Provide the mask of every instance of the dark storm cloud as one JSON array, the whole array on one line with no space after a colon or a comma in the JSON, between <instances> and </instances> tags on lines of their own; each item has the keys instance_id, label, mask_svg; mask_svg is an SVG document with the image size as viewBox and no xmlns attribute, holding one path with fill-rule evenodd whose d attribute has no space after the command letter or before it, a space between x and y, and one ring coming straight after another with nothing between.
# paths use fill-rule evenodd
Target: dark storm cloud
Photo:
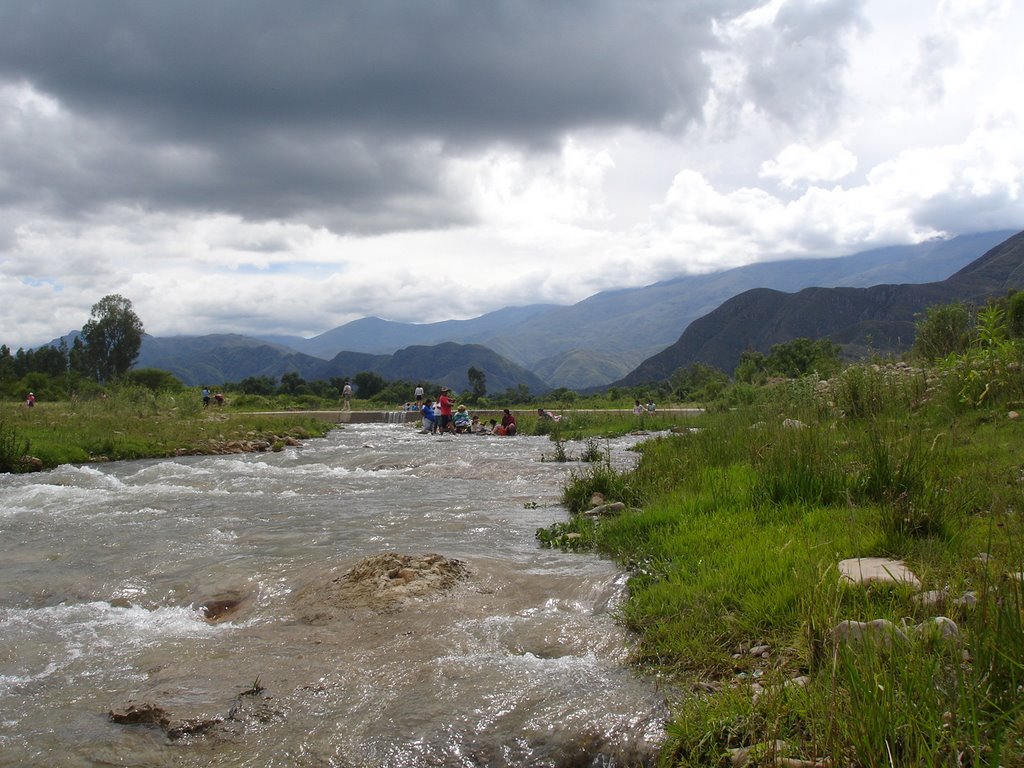
<instances>
[{"instance_id":1,"label":"dark storm cloud","mask_svg":"<svg viewBox=\"0 0 1024 768\"><path fill-rule=\"evenodd\" d=\"M441 185L440 163L445 157L499 143L536 151L552 147L569 131L600 127L633 126L654 130L684 124L700 114L709 75L700 55L711 43L711 21L747 9L753 2L374 2L120 2L94 3L0 0L0 79L25 83L54 98L89 130L77 132L75 153L50 150L45 132L21 148L22 171L41 180L37 188L54 206L72 209L113 200L149 206L223 210L256 217L311 214L339 229L373 229L389 218L393 227L452 223L463 219Z\"/></svg>"},{"instance_id":2,"label":"dark storm cloud","mask_svg":"<svg viewBox=\"0 0 1024 768\"><path fill-rule=\"evenodd\" d=\"M843 94L843 75L849 60L845 37L866 26L862 12L864 0L789 0L780 9L771 28L763 30L748 48L749 64L748 87L750 96L760 109L789 125L830 128Z\"/></svg>"}]
</instances>

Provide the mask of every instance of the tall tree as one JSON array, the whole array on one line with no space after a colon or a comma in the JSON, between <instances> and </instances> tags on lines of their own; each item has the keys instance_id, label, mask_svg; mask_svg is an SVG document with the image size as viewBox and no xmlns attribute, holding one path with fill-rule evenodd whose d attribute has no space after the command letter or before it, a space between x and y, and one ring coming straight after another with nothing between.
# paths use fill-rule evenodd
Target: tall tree
<instances>
[{"instance_id":1,"label":"tall tree","mask_svg":"<svg viewBox=\"0 0 1024 768\"><path fill-rule=\"evenodd\" d=\"M104 297L92 307L89 321L84 325L81 334L90 374L102 382L118 377L127 372L138 357L144 330L142 322L133 310L131 301L116 293Z\"/></svg>"},{"instance_id":2,"label":"tall tree","mask_svg":"<svg viewBox=\"0 0 1024 768\"><path fill-rule=\"evenodd\" d=\"M386 383L382 376L376 373L364 371L356 374L352 381L354 387L360 398L367 399L371 398L383 389Z\"/></svg>"},{"instance_id":3,"label":"tall tree","mask_svg":"<svg viewBox=\"0 0 1024 768\"><path fill-rule=\"evenodd\" d=\"M482 398L486 396L486 376L484 372L474 366L470 366L467 371L467 379L471 387L473 402L477 402Z\"/></svg>"}]
</instances>

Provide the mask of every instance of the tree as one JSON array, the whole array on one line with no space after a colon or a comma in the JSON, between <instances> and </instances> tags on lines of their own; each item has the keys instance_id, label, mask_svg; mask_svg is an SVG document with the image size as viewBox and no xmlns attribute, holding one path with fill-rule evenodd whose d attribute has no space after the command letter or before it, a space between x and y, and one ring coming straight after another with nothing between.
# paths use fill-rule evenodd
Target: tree
<instances>
[{"instance_id":1,"label":"tree","mask_svg":"<svg viewBox=\"0 0 1024 768\"><path fill-rule=\"evenodd\" d=\"M180 390L185 387L180 380L170 372L161 369L151 368L141 368L130 371L125 377L129 383L139 385L155 392L163 390Z\"/></svg>"},{"instance_id":2,"label":"tree","mask_svg":"<svg viewBox=\"0 0 1024 768\"><path fill-rule=\"evenodd\" d=\"M471 388L471 402L478 403L480 399L486 396L486 377L484 372L474 366L470 366L467 371L467 379Z\"/></svg>"},{"instance_id":3,"label":"tree","mask_svg":"<svg viewBox=\"0 0 1024 768\"><path fill-rule=\"evenodd\" d=\"M761 384L767 377L767 359L764 354L752 349L747 349L741 353L734 375L735 381L751 384Z\"/></svg>"},{"instance_id":4,"label":"tree","mask_svg":"<svg viewBox=\"0 0 1024 768\"><path fill-rule=\"evenodd\" d=\"M970 345L973 336L974 314L970 307L958 301L949 304L937 305L927 308L923 316L915 322L915 339L912 350L914 355L927 361L933 361L966 351Z\"/></svg>"},{"instance_id":5,"label":"tree","mask_svg":"<svg viewBox=\"0 0 1024 768\"><path fill-rule=\"evenodd\" d=\"M295 371L284 373L280 379L280 385L278 389L278 394L293 395L306 394L306 381Z\"/></svg>"},{"instance_id":6,"label":"tree","mask_svg":"<svg viewBox=\"0 0 1024 768\"><path fill-rule=\"evenodd\" d=\"M725 373L713 367L703 363L694 363L688 366L677 369L671 376L669 381L673 388L673 395L675 399L685 402L705 402L713 400L720 396L729 384L729 378Z\"/></svg>"},{"instance_id":7,"label":"tree","mask_svg":"<svg viewBox=\"0 0 1024 768\"><path fill-rule=\"evenodd\" d=\"M82 329L81 335L90 376L101 382L118 378L127 372L138 357L144 330L142 322L133 310L131 301L116 293L104 297L92 307L90 319Z\"/></svg>"},{"instance_id":8,"label":"tree","mask_svg":"<svg viewBox=\"0 0 1024 768\"><path fill-rule=\"evenodd\" d=\"M244 394L261 395L267 396L273 394L276 388L276 384L275 380L268 376L255 376L246 378L233 387L238 391Z\"/></svg>"},{"instance_id":9,"label":"tree","mask_svg":"<svg viewBox=\"0 0 1024 768\"><path fill-rule=\"evenodd\" d=\"M69 367L72 373L85 377L91 377L90 366L84 343L80 335L76 335L68 354Z\"/></svg>"},{"instance_id":10,"label":"tree","mask_svg":"<svg viewBox=\"0 0 1024 768\"><path fill-rule=\"evenodd\" d=\"M559 387L547 393L546 397L555 402L566 405L570 404L576 401L578 397L578 393L571 389L564 387Z\"/></svg>"},{"instance_id":11,"label":"tree","mask_svg":"<svg viewBox=\"0 0 1024 768\"><path fill-rule=\"evenodd\" d=\"M356 374L353 380L353 384L360 397L364 399L370 399L384 388L386 382L378 373L364 371Z\"/></svg>"},{"instance_id":12,"label":"tree","mask_svg":"<svg viewBox=\"0 0 1024 768\"><path fill-rule=\"evenodd\" d=\"M44 373L52 377L60 377L68 372L66 343L63 348L51 346L45 346L35 350L31 360L31 370Z\"/></svg>"},{"instance_id":13,"label":"tree","mask_svg":"<svg viewBox=\"0 0 1024 768\"><path fill-rule=\"evenodd\" d=\"M828 338L814 340L804 337L787 342L774 345L770 348L766 363L768 372L790 378L798 378L813 372L822 377L827 377L839 371L841 367L840 353L842 349Z\"/></svg>"},{"instance_id":14,"label":"tree","mask_svg":"<svg viewBox=\"0 0 1024 768\"><path fill-rule=\"evenodd\" d=\"M1017 291L1008 296L1006 303L1006 308L1008 325L1010 335L1015 338L1019 338L1024 337L1024 291Z\"/></svg>"}]
</instances>

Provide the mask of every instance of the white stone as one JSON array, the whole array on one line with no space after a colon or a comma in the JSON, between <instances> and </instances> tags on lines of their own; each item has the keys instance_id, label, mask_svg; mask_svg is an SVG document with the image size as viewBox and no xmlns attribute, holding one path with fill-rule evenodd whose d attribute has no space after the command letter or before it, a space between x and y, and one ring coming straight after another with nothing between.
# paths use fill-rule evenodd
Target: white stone
<instances>
[{"instance_id":1,"label":"white stone","mask_svg":"<svg viewBox=\"0 0 1024 768\"><path fill-rule=\"evenodd\" d=\"M828 638L832 646L837 646L841 644L849 645L867 640L875 642L884 647L888 647L894 638L906 641L908 637L892 622L885 619L878 619L868 622L845 620L839 623L830 633Z\"/></svg>"},{"instance_id":2,"label":"white stone","mask_svg":"<svg viewBox=\"0 0 1024 768\"><path fill-rule=\"evenodd\" d=\"M838 565L841 581L847 581L857 584L882 583L889 583L909 586L916 590L921 589L921 583L919 579L902 561L885 558L854 558L841 561Z\"/></svg>"},{"instance_id":3,"label":"white stone","mask_svg":"<svg viewBox=\"0 0 1024 768\"><path fill-rule=\"evenodd\" d=\"M958 640L960 637L960 632L956 623L952 620L943 616L937 616L930 620L917 625L915 630L920 634L932 634L940 640Z\"/></svg>"}]
</instances>

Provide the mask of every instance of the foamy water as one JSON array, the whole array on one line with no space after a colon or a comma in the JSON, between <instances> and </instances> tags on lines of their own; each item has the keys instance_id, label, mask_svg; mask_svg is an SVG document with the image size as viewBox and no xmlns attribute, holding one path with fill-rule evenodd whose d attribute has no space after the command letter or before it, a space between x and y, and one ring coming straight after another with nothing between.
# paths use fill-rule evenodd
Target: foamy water
<instances>
[{"instance_id":1,"label":"foamy water","mask_svg":"<svg viewBox=\"0 0 1024 768\"><path fill-rule=\"evenodd\" d=\"M354 425L286 452L62 467L47 473L0 478L0 765L447 766L613 766L649 763L662 734L663 702L652 681L637 676L626 663L630 638L613 620L626 580L613 562L538 548L535 529L566 517L557 500L570 465L540 461L553 447L545 438L431 437L400 425ZM293 610L294 592L370 555L389 552L436 553L465 562L470 575L453 589L387 613L355 609L322 624L301 619ZM205 733L172 738L156 726L112 724L106 714L132 704L155 704L179 720L227 721ZM210 625L198 606L225 594L242 599L242 609L228 621ZM629 462L629 438L609 444L615 462ZM239 697L258 680L262 697Z\"/></svg>"}]
</instances>

